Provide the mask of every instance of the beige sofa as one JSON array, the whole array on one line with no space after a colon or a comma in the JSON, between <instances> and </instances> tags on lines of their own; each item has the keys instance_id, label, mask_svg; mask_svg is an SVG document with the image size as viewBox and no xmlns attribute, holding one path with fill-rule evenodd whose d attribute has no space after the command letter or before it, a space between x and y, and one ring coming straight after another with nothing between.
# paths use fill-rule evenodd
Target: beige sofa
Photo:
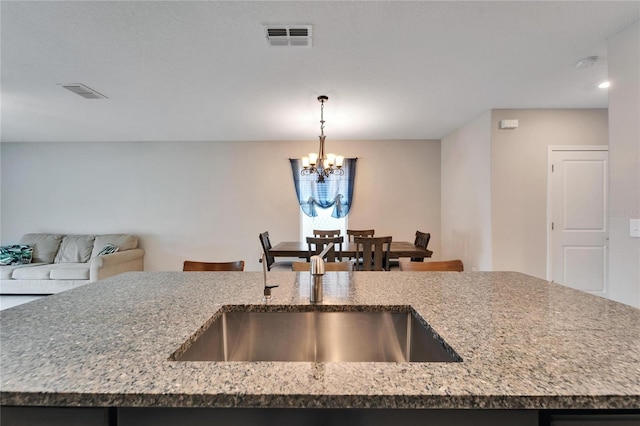
<instances>
[{"instance_id":1,"label":"beige sofa","mask_svg":"<svg viewBox=\"0 0 640 426\"><path fill-rule=\"evenodd\" d=\"M57 293L100 280L127 271L143 271L144 250L138 247L138 239L136 235L122 234L94 235L67 235L43 233L25 234L19 243L33 248L32 263L0 266L0 295L48 295ZM110 254L98 254L108 245L118 247L117 252Z\"/></svg>"}]
</instances>

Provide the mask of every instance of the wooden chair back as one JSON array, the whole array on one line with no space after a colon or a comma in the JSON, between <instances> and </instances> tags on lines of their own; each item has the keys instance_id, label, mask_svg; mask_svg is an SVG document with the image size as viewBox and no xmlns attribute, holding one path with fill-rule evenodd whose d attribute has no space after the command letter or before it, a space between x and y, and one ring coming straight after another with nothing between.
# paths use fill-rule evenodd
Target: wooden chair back
<instances>
[{"instance_id":1,"label":"wooden chair back","mask_svg":"<svg viewBox=\"0 0 640 426\"><path fill-rule=\"evenodd\" d=\"M205 262L193 261L185 260L183 266L183 271L243 271L245 262L242 260L230 262Z\"/></svg>"},{"instance_id":2,"label":"wooden chair back","mask_svg":"<svg viewBox=\"0 0 640 426\"><path fill-rule=\"evenodd\" d=\"M342 261L342 249L343 237L307 237L306 239L308 246L308 259L313 255L320 254L325 249L328 244L333 243L333 248L329 250L325 258L326 262Z\"/></svg>"},{"instance_id":3,"label":"wooden chair back","mask_svg":"<svg viewBox=\"0 0 640 426\"><path fill-rule=\"evenodd\" d=\"M375 233L375 229L361 230L355 230L349 229L346 231L347 237L349 242L354 242L354 238L355 236L366 237L373 237Z\"/></svg>"},{"instance_id":4,"label":"wooden chair back","mask_svg":"<svg viewBox=\"0 0 640 426\"><path fill-rule=\"evenodd\" d=\"M259 239L263 250L264 256L266 262L267 270L278 269L288 270L291 266L291 260L282 260L276 261L274 256L269 255L269 250L273 247L270 241L269 232L265 231L265 232L259 234ZM262 262L262 258L260 258L258 262Z\"/></svg>"},{"instance_id":5,"label":"wooden chair back","mask_svg":"<svg viewBox=\"0 0 640 426\"><path fill-rule=\"evenodd\" d=\"M269 255L269 251L272 247L270 240L269 234L268 230L264 232L259 234L260 243L261 243L267 264L267 269L270 270L272 265L275 261L274 257Z\"/></svg>"},{"instance_id":6,"label":"wooden chair back","mask_svg":"<svg viewBox=\"0 0 640 426\"><path fill-rule=\"evenodd\" d=\"M353 271L353 263L349 261L337 261L335 262L325 262L325 271ZM292 262L292 271L310 271L310 262Z\"/></svg>"},{"instance_id":7,"label":"wooden chair back","mask_svg":"<svg viewBox=\"0 0 640 426\"><path fill-rule=\"evenodd\" d=\"M400 271L440 271L463 272L463 264L461 260L449 260L445 261L414 262L404 261L400 262Z\"/></svg>"},{"instance_id":8,"label":"wooden chair back","mask_svg":"<svg viewBox=\"0 0 640 426\"><path fill-rule=\"evenodd\" d=\"M384 237L354 237L354 241L356 244L356 259L363 259L360 268L364 271L378 271L389 270L390 248L392 240L392 236L386 236Z\"/></svg>"},{"instance_id":9,"label":"wooden chair back","mask_svg":"<svg viewBox=\"0 0 640 426\"><path fill-rule=\"evenodd\" d=\"M316 237L339 237L342 231L338 230L313 230L313 236Z\"/></svg>"},{"instance_id":10,"label":"wooden chair back","mask_svg":"<svg viewBox=\"0 0 640 426\"><path fill-rule=\"evenodd\" d=\"M416 231L414 243L414 245L427 249L430 239L430 233L425 233L420 231ZM421 262L424 260L421 258L411 258L411 261L416 262Z\"/></svg>"}]
</instances>

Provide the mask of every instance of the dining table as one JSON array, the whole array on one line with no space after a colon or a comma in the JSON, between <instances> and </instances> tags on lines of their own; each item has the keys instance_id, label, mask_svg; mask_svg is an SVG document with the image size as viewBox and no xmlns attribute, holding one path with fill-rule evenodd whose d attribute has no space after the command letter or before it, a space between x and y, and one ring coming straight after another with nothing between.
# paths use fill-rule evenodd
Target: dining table
<instances>
[{"instance_id":1,"label":"dining table","mask_svg":"<svg viewBox=\"0 0 640 426\"><path fill-rule=\"evenodd\" d=\"M392 241L390 248L390 259L407 258L430 258L433 253L432 251L416 245L412 242L408 241ZM269 249L269 255L275 257L290 257L307 258L309 255L309 248L307 243L300 241L285 241L277 244ZM351 258L356 257L357 244L353 242L342 242L342 257L347 257Z\"/></svg>"}]
</instances>

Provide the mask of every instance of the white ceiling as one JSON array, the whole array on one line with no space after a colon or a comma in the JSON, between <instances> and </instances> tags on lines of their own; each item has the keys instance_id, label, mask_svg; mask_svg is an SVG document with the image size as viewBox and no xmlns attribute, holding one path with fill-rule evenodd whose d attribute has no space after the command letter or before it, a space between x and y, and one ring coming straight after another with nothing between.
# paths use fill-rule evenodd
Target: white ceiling
<instances>
[{"instance_id":1,"label":"white ceiling","mask_svg":"<svg viewBox=\"0 0 640 426\"><path fill-rule=\"evenodd\" d=\"M607 92L595 86L607 77L606 39L640 18L640 1L568 2L337 1L227 1L126 1L14 2L1 1L1 141L159 141L314 140L319 132L319 94L330 96L325 108L327 139L439 139L486 110L500 108L606 108ZM268 47L262 24L312 24L313 48ZM59 86L64 83L82 83L109 97L103 100L87 100ZM593 54L601 57L595 67L576 69L575 62Z\"/></svg>"}]
</instances>

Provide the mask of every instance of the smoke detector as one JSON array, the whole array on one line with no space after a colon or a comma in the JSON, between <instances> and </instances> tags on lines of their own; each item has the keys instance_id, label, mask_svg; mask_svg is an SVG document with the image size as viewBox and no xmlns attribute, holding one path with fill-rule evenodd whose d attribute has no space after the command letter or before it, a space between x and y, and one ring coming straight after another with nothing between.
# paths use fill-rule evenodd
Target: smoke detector
<instances>
[{"instance_id":1,"label":"smoke detector","mask_svg":"<svg viewBox=\"0 0 640 426\"><path fill-rule=\"evenodd\" d=\"M83 97L87 99L104 99L108 97L80 83L70 83L68 84L61 84L62 87Z\"/></svg>"},{"instance_id":2,"label":"smoke detector","mask_svg":"<svg viewBox=\"0 0 640 426\"><path fill-rule=\"evenodd\" d=\"M592 66L596 64L598 60L598 56L591 56L582 59L577 62L575 66L577 68L587 68Z\"/></svg>"},{"instance_id":3,"label":"smoke detector","mask_svg":"<svg viewBox=\"0 0 640 426\"><path fill-rule=\"evenodd\" d=\"M311 47L312 43L312 25L295 25L267 24L263 25L267 42L271 46L286 46L307 47Z\"/></svg>"}]
</instances>

